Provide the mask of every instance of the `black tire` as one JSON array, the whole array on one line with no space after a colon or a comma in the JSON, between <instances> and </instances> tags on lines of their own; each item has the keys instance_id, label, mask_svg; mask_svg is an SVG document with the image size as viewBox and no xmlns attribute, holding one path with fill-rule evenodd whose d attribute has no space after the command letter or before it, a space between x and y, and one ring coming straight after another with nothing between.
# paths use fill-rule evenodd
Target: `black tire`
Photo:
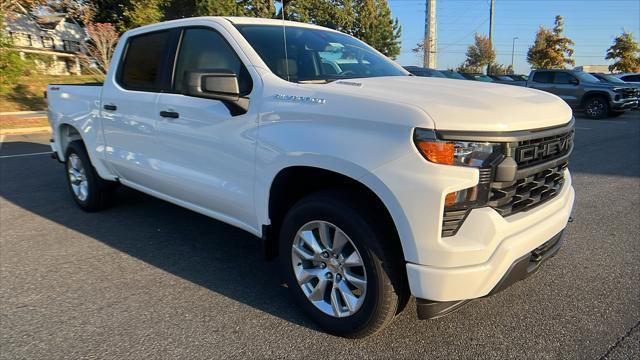
<instances>
[{"instance_id":1,"label":"black tire","mask_svg":"<svg viewBox=\"0 0 640 360\"><path fill-rule=\"evenodd\" d=\"M312 194L302 199L290 209L283 222L279 237L281 267L287 284L294 299L306 314L327 332L335 335L353 338L367 337L387 326L406 304L408 294L403 255L397 236L373 209L362 197L349 191L329 190ZM323 221L334 225L346 234L359 253L366 272L366 291L359 309L349 316L343 317L330 316L318 309L306 296L297 281L292 260L292 247L299 231L304 225L314 221Z\"/></svg>"},{"instance_id":2,"label":"black tire","mask_svg":"<svg viewBox=\"0 0 640 360\"><path fill-rule=\"evenodd\" d=\"M618 117L624 114L626 112L622 111L610 111L609 114L610 117Z\"/></svg>"},{"instance_id":3,"label":"black tire","mask_svg":"<svg viewBox=\"0 0 640 360\"><path fill-rule=\"evenodd\" d=\"M599 95L595 95L590 97L585 101L584 106L584 111L587 116L592 119L601 119L606 118L609 114L610 109L608 100L606 97Z\"/></svg>"},{"instance_id":4,"label":"black tire","mask_svg":"<svg viewBox=\"0 0 640 360\"><path fill-rule=\"evenodd\" d=\"M103 210L111 205L117 183L111 181L107 181L99 177L90 160L85 147L82 141L77 140L69 143L65 155L65 173L69 190L76 204L83 210L89 212L93 212ZM86 185L87 190L84 195L77 195L74 189L70 174L70 170L73 166L71 161L75 156L79 160L85 173Z\"/></svg>"}]
</instances>

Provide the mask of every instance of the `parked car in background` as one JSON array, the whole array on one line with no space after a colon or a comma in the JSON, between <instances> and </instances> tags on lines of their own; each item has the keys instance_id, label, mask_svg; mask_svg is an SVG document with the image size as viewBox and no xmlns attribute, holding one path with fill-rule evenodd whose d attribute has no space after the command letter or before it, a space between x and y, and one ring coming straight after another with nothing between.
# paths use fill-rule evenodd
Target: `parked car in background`
<instances>
[{"instance_id":1,"label":"parked car in background","mask_svg":"<svg viewBox=\"0 0 640 360\"><path fill-rule=\"evenodd\" d=\"M473 299L491 295L536 272L543 263L559 251L575 197L567 162L573 148L574 120L571 109L557 97L532 89L411 76L400 66L357 39L337 31L309 24L269 19L222 17L202 17L169 21L127 31L120 38L103 85L49 85L47 89L54 158L63 163L70 194L80 208L90 212L106 208L118 184L132 188L243 229L262 241L268 255L279 257L283 281L303 312L332 334L364 338L388 325L404 308L412 294L421 320L446 315ZM286 52L285 43L298 51ZM90 221L100 226L99 215ZM239 289L252 284L235 284ZM253 266L249 259L241 266Z\"/></svg>"},{"instance_id":2,"label":"parked car in background","mask_svg":"<svg viewBox=\"0 0 640 360\"><path fill-rule=\"evenodd\" d=\"M640 73L624 73L620 74L616 74L615 76L628 83L640 84Z\"/></svg>"},{"instance_id":3,"label":"parked car in background","mask_svg":"<svg viewBox=\"0 0 640 360\"><path fill-rule=\"evenodd\" d=\"M508 74L510 75L505 75L517 81L525 81L525 83L528 79L528 76L519 74Z\"/></svg>"},{"instance_id":4,"label":"parked car in background","mask_svg":"<svg viewBox=\"0 0 640 360\"><path fill-rule=\"evenodd\" d=\"M459 73L455 71L449 70L437 70L441 73L446 77L451 79L466 80L468 80L466 78Z\"/></svg>"},{"instance_id":5,"label":"parked car in background","mask_svg":"<svg viewBox=\"0 0 640 360\"><path fill-rule=\"evenodd\" d=\"M602 82L616 84L629 84L612 74L596 73L591 72L590 74L595 77Z\"/></svg>"},{"instance_id":6,"label":"parked car in background","mask_svg":"<svg viewBox=\"0 0 640 360\"><path fill-rule=\"evenodd\" d=\"M489 75L494 81L495 82L503 84L513 85L520 86L526 86L526 81L517 81L510 77L506 75Z\"/></svg>"},{"instance_id":7,"label":"parked car in background","mask_svg":"<svg viewBox=\"0 0 640 360\"><path fill-rule=\"evenodd\" d=\"M461 73L462 76L469 80L479 81L488 82L494 82L494 80L490 77L486 75L482 74Z\"/></svg>"},{"instance_id":8,"label":"parked car in background","mask_svg":"<svg viewBox=\"0 0 640 360\"><path fill-rule=\"evenodd\" d=\"M552 93L563 99L568 105L577 110L583 110L588 117L595 119L600 119L610 116L620 116L624 111L636 108L638 104L638 89L630 84L615 84L601 81L589 73L576 70L533 70L529 76L527 87L538 89Z\"/></svg>"},{"instance_id":9,"label":"parked car in background","mask_svg":"<svg viewBox=\"0 0 640 360\"><path fill-rule=\"evenodd\" d=\"M446 78L446 76L437 70L433 69L416 66L404 66L404 69L408 71L412 74L416 76L427 77L431 77Z\"/></svg>"}]
</instances>

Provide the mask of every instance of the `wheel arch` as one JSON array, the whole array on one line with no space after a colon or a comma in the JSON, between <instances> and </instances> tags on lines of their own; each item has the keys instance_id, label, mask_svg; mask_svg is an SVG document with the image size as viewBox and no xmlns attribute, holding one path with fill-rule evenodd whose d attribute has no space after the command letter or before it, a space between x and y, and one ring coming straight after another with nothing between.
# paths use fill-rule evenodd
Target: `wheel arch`
<instances>
[{"instance_id":1,"label":"wheel arch","mask_svg":"<svg viewBox=\"0 0 640 360\"><path fill-rule=\"evenodd\" d=\"M62 161L66 161L66 152L69 144L73 141L79 140L84 143L84 140L81 135L80 131L72 125L68 123L62 123L58 125L56 142L59 144L58 153L58 158Z\"/></svg>"},{"instance_id":2,"label":"wheel arch","mask_svg":"<svg viewBox=\"0 0 640 360\"><path fill-rule=\"evenodd\" d=\"M292 165L281 169L273 178L268 190L267 211L269 225L263 225L263 237L265 241L266 253L269 258L277 256L277 240L281 223L288 210L299 200L305 196L317 191L334 188L346 188L358 193L382 215L381 219L391 230L394 239L398 244L404 260L405 247L408 242L406 236L410 236L410 232L402 231L408 227L408 221L401 212L401 208L393 195L380 180L373 176L355 176L331 169L307 165Z\"/></svg>"},{"instance_id":3,"label":"wheel arch","mask_svg":"<svg viewBox=\"0 0 640 360\"><path fill-rule=\"evenodd\" d=\"M582 98L580 103L581 107L584 107L588 100L592 99L593 97L600 96L604 97L607 101L611 101L610 96L606 91L594 90L593 90L585 93Z\"/></svg>"},{"instance_id":4,"label":"wheel arch","mask_svg":"<svg viewBox=\"0 0 640 360\"><path fill-rule=\"evenodd\" d=\"M81 141L85 147L92 165L98 173L99 177L105 180L116 180L116 176L106 167L101 157L105 150L105 146L98 140L98 135L96 129L89 132L80 130L77 126L68 122L62 122L57 125L54 137L57 145L56 150L59 160L63 162L66 161L66 154L69 144L74 141Z\"/></svg>"}]
</instances>

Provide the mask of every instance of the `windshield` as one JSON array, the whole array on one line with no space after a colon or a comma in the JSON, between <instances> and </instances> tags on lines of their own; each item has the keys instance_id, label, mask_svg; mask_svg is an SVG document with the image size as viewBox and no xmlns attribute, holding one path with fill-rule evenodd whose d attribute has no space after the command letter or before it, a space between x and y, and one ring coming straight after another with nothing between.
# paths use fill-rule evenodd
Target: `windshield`
<instances>
[{"instance_id":1,"label":"windshield","mask_svg":"<svg viewBox=\"0 0 640 360\"><path fill-rule=\"evenodd\" d=\"M304 83L325 82L341 79L388 76L407 76L407 73L392 61L376 52L366 44L354 38L338 32L296 27L286 27L287 53L285 57L283 27L271 25L236 25L237 28L274 74L288 81Z\"/></svg>"},{"instance_id":2,"label":"windshield","mask_svg":"<svg viewBox=\"0 0 640 360\"><path fill-rule=\"evenodd\" d=\"M614 76L607 74L598 74L597 76L598 78L602 78L605 82L618 83L626 84L625 83L625 82L618 78Z\"/></svg>"},{"instance_id":3,"label":"windshield","mask_svg":"<svg viewBox=\"0 0 640 360\"><path fill-rule=\"evenodd\" d=\"M596 82L596 83L600 82L600 80L592 75L582 71L574 71L573 74L575 76L580 80L582 81L589 82Z\"/></svg>"},{"instance_id":4,"label":"windshield","mask_svg":"<svg viewBox=\"0 0 640 360\"><path fill-rule=\"evenodd\" d=\"M479 81L489 82L493 82L494 80L490 77L486 75L478 74L480 75L470 75L474 78Z\"/></svg>"},{"instance_id":5,"label":"windshield","mask_svg":"<svg viewBox=\"0 0 640 360\"><path fill-rule=\"evenodd\" d=\"M466 78L458 73L453 71L441 71L443 70L439 71L447 77L453 79L466 80Z\"/></svg>"}]
</instances>

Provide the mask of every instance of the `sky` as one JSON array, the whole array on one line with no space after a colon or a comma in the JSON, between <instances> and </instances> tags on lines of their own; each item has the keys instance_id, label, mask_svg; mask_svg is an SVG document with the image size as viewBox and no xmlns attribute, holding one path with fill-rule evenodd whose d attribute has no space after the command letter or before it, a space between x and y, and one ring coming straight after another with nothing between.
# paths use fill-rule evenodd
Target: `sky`
<instances>
[{"instance_id":1,"label":"sky","mask_svg":"<svg viewBox=\"0 0 640 360\"><path fill-rule=\"evenodd\" d=\"M575 42L574 51L574 58L576 65L611 64L604 57L614 38L622 33L623 29L632 32L637 42L640 35L640 0L495 0L494 15L494 45L497 55L497 62L506 65L511 64L512 42L516 36L514 62L516 73L528 73L530 68L526 60L527 49L533 44L536 32L540 25L551 28L556 15L562 15L565 21L565 34ZM442 69L456 67L464 61L466 49L473 41L474 33L488 34L490 0L436 0L437 32L437 68ZM410 50L424 38L425 0L388 0L393 15L398 18L402 27L402 51L396 61L403 65L422 65L422 59Z\"/></svg>"}]
</instances>

